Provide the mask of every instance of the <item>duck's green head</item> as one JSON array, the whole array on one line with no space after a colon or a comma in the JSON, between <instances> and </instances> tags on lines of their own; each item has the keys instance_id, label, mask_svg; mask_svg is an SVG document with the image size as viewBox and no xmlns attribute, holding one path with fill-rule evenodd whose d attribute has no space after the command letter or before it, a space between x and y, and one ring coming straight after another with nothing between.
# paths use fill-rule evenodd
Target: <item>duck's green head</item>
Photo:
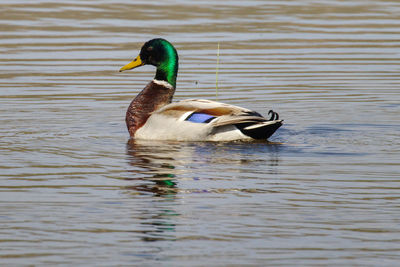
<instances>
[{"instance_id":1,"label":"duck's green head","mask_svg":"<svg viewBox=\"0 0 400 267\"><path fill-rule=\"evenodd\" d=\"M176 85L176 80L178 69L178 55L176 50L171 43L164 39L159 38L153 39L145 43L142 47L140 53L134 60L123 67L119 71L121 72L125 70L129 70L134 68L148 64L155 66L157 69L155 79L160 80L166 81L175 87Z\"/></svg>"}]
</instances>

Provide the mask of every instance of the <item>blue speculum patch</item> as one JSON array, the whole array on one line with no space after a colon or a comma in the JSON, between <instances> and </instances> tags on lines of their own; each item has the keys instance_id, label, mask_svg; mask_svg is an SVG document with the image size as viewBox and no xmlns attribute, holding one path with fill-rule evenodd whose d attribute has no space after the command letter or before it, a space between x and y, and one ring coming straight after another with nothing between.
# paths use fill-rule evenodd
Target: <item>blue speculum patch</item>
<instances>
[{"instance_id":1,"label":"blue speculum patch","mask_svg":"<svg viewBox=\"0 0 400 267\"><path fill-rule=\"evenodd\" d=\"M214 116L208 114L202 113L193 112L187 119L186 117L186 121L188 121L196 123L207 123L211 121L211 120L215 118Z\"/></svg>"}]
</instances>

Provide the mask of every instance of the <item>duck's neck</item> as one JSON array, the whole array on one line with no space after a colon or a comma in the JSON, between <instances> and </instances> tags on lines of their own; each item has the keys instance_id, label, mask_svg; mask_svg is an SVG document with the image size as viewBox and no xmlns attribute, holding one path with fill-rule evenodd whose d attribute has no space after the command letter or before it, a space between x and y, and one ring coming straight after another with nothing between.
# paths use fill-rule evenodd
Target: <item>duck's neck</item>
<instances>
[{"instance_id":1,"label":"duck's neck","mask_svg":"<svg viewBox=\"0 0 400 267\"><path fill-rule=\"evenodd\" d=\"M172 46L168 46L166 51L167 51L165 58L162 62L157 68L155 79L161 81L165 81L172 85L175 89L176 87L176 80L178 72L178 56L176 51L174 47Z\"/></svg>"},{"instance_id":2,"label":"duck's neck","mask_svg":"<svg viewBox=\"0 0 400 267\"><path fill-rule=\"evenodd\" d=\"M156 75L155 75L154 79L160 81L164 81L168 83L174 87L175 89L176 87L177 70L177 66L175 71L166 71L162 69L157 69Z\"/></svg>"}]
</instances>

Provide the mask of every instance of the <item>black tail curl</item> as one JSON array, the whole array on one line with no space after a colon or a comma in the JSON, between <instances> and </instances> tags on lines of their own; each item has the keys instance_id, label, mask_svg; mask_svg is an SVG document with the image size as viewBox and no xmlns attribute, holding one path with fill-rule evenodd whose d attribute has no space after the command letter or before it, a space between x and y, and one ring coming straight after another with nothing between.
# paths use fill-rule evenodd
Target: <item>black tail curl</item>
<instances>
[{"instance_id":1,"label":"black tail curl","mask_svg":"<svg viewBox=\"0 0 400 267\"><path fill-rule=\"evenodd\" d=\"M272 115L271 116L269 119L269 121L278 120L279 120L279 115L278 113L273 111L274 110L269 110L268 115Z\"/></svg>"}]
</instances>

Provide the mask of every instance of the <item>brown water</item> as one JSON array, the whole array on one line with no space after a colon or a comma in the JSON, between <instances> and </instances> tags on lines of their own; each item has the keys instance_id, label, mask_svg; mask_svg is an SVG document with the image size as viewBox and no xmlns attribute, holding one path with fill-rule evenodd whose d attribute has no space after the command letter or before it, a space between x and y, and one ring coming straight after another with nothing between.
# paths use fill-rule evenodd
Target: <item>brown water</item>
<instances>
[{"instance_id":1,"label":"brown water","mask_svg":"<svg viewBox=\"0 0 400 267\"><path fill-rule=\"evenodd\" d=\"M396 265L400 259L400 1L305 1L141 1L4 1L0 2L0 261L1 265L73 265L96 266L125 265L155 266L302 265ZM124 113L130 101L154 75L154 68L146 67L122 74L117 70L136 56L143 42L155 37L163 37L175 44L180 55L180 69L175 99L196 98L216 99L215 78L217 43L221 45L218 100L250 108L265 114L271 108L279 112L285 123L271 139L272 143L211 143L129 142L124 122Z\"/></svg>"}]
</instances>

